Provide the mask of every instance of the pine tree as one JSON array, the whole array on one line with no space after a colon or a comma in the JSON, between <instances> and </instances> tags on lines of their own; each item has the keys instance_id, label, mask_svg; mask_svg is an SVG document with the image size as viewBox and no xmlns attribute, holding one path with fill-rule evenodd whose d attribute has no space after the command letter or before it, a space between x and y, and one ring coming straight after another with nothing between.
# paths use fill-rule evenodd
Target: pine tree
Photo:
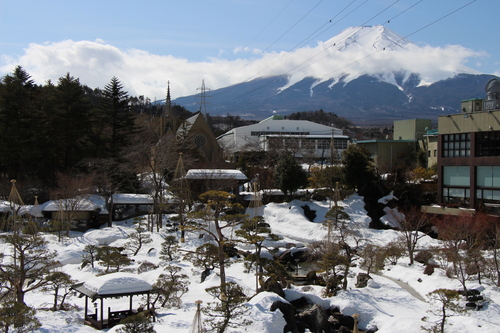
<instances>
[{"instance_id":1,"label":"pine tree","mask_svg":"<svg viewBox=\"0 0 500 333\"><path fill-rule=\"evenodd\" d=\"M0 172L7 175L10 178L20 179L20 175L23 173L22 166L27 154L29 155L29 147L28 142L32 134L27 132L26 128L32 125L31 123L35 121L32 117L34 113L34 101L37 89L33 81L30 76L21 66L17 66L12 74L4 76L0 85L0 133L3 133L0 137Z\"/></svg>"},{"instance_id":2,"label":"pine tree","mask_svg":"<svg viewBox=\"0 0 500 333\"><path fill-rule=\"evenodd\" d=\"M362 146L351 144L343 153L342 160L341 160L344 179L346 185L351 188L362 189L375 180L375 173L371 163L372 161L369 152Z\"/></svg>"},{"instance_id":3,"label":"pine tree","mask_svg":"<svg viewBox=\"0 0 500 333\"><path fill-rule=\"evenodd\" d=\"M102 94L101 111L104 117L106 125L106 133L108 133L108 147L109 151L113 157L117 157L120 151L130 144L129 139L133 133L137 130L134 122L135 118L130 109L129 102L129 98L127 92L123 90L123 87L118 78L113 77L109 83L104 87Z\"/></svg>"},{"instance_id":4,"label":"pine tree","mask_svg":"<svg viewBox=\"0 0 500 333\"><path fill-rule=\"evenodd\" d=\"M124 327L119 328L117 331L119 333L156 333L156 330L154 329L154 325L151 319L143 314L138 314L127 318L120 321L120 324L124 324Z\"/></svg>"},{"instance_id":5,"label":"pine tree","mask_svg":"<svg viewBox=\"0 0 500 333\"><path fill-rule=\"evenodd\" d=\"M48 284L47 277L55 267L56 263L54 260L56 253L51 251L46 248L47 243L39 233L27 234L14 233L12 234L0 236L3 241L10 247L11 251L0 254L0 283L2 287L16 295L16 302L24 304L24 297L26 292L35 290Z\"/></svg>"},{"instance_id":6,"label":"pine tree","mask_svg":"<svg viewBox=\"0 0 500 333\"><path fill-rule=\"evenodd\" d=\"M244 319L246 314L250 309L243 303L247 301L247 298L242 289L239 285L233 282L229 282L222 287L214 287L206 289L207 293L208 293L220 302L210 302L207 307L202 310L209 318L205 321L211 328L219 333L225 332L227 328L235 328L249 325L251 321Z\"/></svg>"},{"instance_id":7,"label":"pine tree","mask_svg":"<svg viewBox=\"0 0 500 333\"><path fill-rule=\"evenodd\" d=\"M286 196L290 195L298 189L307 185L307 174L297 162L294 156L289 153L285 153L280 157L274 170L274 177L276 185L283 193Z\"/></svg>"},{"instance_id":8,"label":"pine tree","mask_svg":"<svg viewBox=\"0 0 500 333\"><path fill-rule=\"evenodd\" d=\"M36 311L22 303L17 302L13 300L8 301L4 301L0 306L0 330L6 333L10 332L13 333L26 333L33 332L42 326L36 317L35 318Z\"/></svg>"}]
</instances>

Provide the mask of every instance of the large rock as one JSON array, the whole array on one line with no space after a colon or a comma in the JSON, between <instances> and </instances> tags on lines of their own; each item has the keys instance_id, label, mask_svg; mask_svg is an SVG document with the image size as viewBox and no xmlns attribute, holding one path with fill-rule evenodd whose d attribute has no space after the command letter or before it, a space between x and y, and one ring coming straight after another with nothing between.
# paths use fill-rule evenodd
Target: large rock
<instances>
[{"instance_id":1,"label":"large rock","mask_svg":"<svg viewBox=\"0 0 500 333\"><path fill-rule=\"evenodd\" d=\"M297 333L298 333L298 331L295 316L295 308L289 303L288 303L281 301L275 301L271 306L270 310L274 312L278 309L281 311L286 322L286 324L283 330L284 333L288 332Z\"/></svg>"},{"instance_id":2,"label":"large rock","mask_svg":"<svg viewBox=\"0 0 500 333\"><path fill-rule=\"evenodd\" d=\"M327 313L325 309L321 306L317 304L311 304L305 309L296 315L297 321L302 322L307 329L311 332L316 333L330 332L334 333L333 327L329 325Z\"/></svg>"},{"instance_id":3,"label":"large rock","mask_svg":"<svg viewBox=\"0 0 500 333\"><path fill-rule=\"evenodd\" d=\"M367 286L370 279L372 279L370 275L366 273L359 273L357 276L357 280L355 286L358 288L363 288Z\"/></svg>"}]
</instances>

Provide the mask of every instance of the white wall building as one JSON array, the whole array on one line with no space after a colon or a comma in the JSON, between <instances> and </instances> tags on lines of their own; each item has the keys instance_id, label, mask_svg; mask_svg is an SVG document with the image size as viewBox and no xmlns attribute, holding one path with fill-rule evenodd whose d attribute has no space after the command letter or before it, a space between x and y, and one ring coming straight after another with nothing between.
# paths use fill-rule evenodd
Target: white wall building
<instances>
[{"instance_id":1,"label":"white wall building","mask_svg":"<svg viewBox=\"0 0 500 333\"><path fill-rule=\"evenodd\" d=\"M267 151L281 147L290 148L297 151L299 157L306 150L317 157L329 158L333 152L339 155L346 149L349 141L349 137L344 135L341 129L315 123L310 121L302 120L286 120L280 115L274 115L256 124L235 128L220 136L217 139L219 143L227 153L231 154L240 151L258 150Z\"/></svg>"}]
</instances>

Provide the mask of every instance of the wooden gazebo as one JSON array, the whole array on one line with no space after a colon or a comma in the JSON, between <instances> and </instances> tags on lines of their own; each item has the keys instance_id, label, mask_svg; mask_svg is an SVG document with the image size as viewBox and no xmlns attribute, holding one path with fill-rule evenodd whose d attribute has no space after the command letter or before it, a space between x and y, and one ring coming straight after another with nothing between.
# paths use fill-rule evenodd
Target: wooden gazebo
<instances>
[{"instance_id":1,"label":"wooden gazebo","mask_svg":"<svg viewBox=\"0 0 500 333\"><path fill-rule=\"evenodd\" d=\"M74 285L71 288L85 297L85 306L84 323L97 329L101 329L110 328L120 323L121 320L139 313L141 310L134 310L132 304L132 299L134 295L140 295L147 294L147 309L144 310L149 312L149 304L150 294L152 287L149 283L142 279L138 275L130 273L118 272L96 277L85 282ZM118 298L120 297L129 297L129 308L125 310L112 311L109 306L106 315L104 311L104 299L109 298ZM94 304L94 313L89 314L89 297ZM97 300L100 300L100 307L97 306Z\"/></svg>"}]
</instances>

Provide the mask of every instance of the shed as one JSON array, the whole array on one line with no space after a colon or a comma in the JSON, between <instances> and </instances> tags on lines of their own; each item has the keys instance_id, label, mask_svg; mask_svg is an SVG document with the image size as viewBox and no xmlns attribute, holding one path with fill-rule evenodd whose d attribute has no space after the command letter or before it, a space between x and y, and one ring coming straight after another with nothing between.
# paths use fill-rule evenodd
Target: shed
<instances>
[{"instance_id":1,"label":"shed","mask_svg":"<svg viewBox=\"0 0 500 333\"><path fill-rule=\"evenodd\" d=\"M133 310L132 301L134 295L138 295L147 294L147 310L149 310L149 297L153 287L148 282L142 279L136 274L120 272L99 276L78 284L74 285L70 288L85 296L85 304L84 323L98 329L110 328L118 324L123 319L139 313L139 310ZM109 306L106 316L104 312L104 299L109 298L118 298L120 297L129 297L129 308L125 310L112 311ZM89 314L88 300L94 301L94 313ZM100 300L100 305L98 309L96 300Z\"/></svg>"},{"instance_id":2,"label":"shed","mask_svg":"<svg viewBox=\"0 0 500 333\"><path fill-rule=\"evenodd\" d=\"M186 174L184 178L190 182L190 187L195 197L209 190L213 189L226 191L234 194L238 196L239 194L239 187L249 180L240 170L232 169L191 169Z\"/></svg>"}]
</instances>

